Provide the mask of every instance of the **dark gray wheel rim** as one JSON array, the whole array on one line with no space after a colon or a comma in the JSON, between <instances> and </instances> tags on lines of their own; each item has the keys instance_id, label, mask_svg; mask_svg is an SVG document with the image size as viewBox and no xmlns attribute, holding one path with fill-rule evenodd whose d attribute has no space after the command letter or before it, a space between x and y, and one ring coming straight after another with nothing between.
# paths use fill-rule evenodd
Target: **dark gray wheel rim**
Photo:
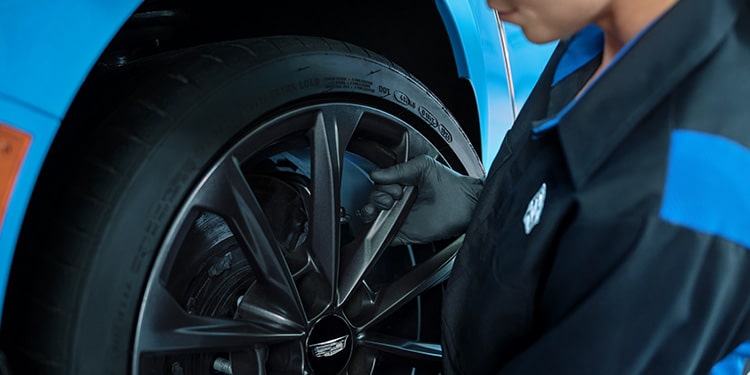
<instances>
[{"instance_id":1,"label":"dark gray wheel rim","mask_svg":"<svg viewBox=\"0 0 750 375\"><path fill-rule=\"evenodd\" d=\"M438 150L402 120L378 109L353 103L312 104L270 119L239 140L209 168L183 206L158 253L142 301L135 335L132 373L211 374L313 374L438 373L442 354L434 323L427 333L424 320L439 313L439 304L424 301L448 277L458 247L457 243L416 247L386 247L409 209L414 195L411 188L404 189L407 196L369 225L361 222L355 212L364 203L372 185L366 174L374 167L405 160L412 154L427 152L440 157Z\"/></svg>"}]
</instances>

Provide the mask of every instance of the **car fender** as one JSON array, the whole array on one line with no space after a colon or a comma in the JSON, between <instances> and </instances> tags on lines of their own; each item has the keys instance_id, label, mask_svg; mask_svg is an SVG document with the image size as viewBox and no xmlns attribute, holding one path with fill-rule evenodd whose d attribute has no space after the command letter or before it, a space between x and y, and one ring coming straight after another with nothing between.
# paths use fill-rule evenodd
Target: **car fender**
<instances>
[{"instance_id":1,"label":"car fender","mask_svg":"<svg viewBox=\"0 0 750 375\"><path fill-rule=\"evenodd\" d=\"M0 212L0 294L0 313L2 308L11 263L17 239L34 185L53 139L68 108L83 82L101 53L125 21L142 1L138 0L107 0L51 1L31 2L23 0L5 0L0 5L0 124L6 128L0 135L0 143L5 145L7 153L0 155L0 167L8 169L16 177L9 187L10 191L4 215ZM26 147L12 142L12 138L20 137L28 140ZM17 152L21 154L17 164L7 159ZM21 146L22 150L11 150Z\"/></svg>"}]
</instances>

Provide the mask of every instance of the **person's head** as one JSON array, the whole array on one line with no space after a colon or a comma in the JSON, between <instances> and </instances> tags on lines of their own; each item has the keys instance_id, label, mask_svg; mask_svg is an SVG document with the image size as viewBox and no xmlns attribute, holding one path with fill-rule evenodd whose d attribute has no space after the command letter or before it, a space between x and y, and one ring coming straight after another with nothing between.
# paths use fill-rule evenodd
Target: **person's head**
<instances>
[{"instance_id":1,"label":"person's head","mask_svg":"<svg viewBox=\"0 0 750 375\"><path fill-rule=\"evenodd\" d=\"M645 26L679 0L486 0L489 6L498 11L502 20L520 26L528 39L535 43L544 43L568 37L590 24L598 24L605 32L631 34ZM627 39L633 35L613 35L619 39Z\"/></svg>"}]
</instances>

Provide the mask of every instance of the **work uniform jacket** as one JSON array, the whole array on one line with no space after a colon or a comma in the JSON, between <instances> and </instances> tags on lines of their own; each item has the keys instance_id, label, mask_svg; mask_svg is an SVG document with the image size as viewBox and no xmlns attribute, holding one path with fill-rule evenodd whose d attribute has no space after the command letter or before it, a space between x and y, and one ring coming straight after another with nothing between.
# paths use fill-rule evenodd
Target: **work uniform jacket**
<instances>
[{"instance_id":1,"label":"work uniform jacket","mask_svg":"<svg viewBox=\"0 0 750 375\"><path fill-rule=\"evenodd\" d=\"M740 374L750 348L750 288L750 14L747 0L681 0L621 50L611 65L576 99L576 95L600 64L602 44L602 31L592 25L559 44L490 168L481 197L446 288L443 312L444 365L446 374L660 374Z\"/></svg>"}]
</instances>

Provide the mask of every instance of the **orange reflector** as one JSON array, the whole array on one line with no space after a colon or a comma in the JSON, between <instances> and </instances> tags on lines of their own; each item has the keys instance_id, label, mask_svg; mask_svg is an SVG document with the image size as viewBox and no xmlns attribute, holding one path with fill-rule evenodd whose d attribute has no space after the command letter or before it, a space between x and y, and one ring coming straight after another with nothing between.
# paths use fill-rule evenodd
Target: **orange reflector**
<instances>
[{"instance_id":1,"label":"orange reflector","mask_svg":"<svg viewBox=\"0 0 750 375\"><path fill-rule=\"evenodd\" d=\"M11 193L23 160L25 156L31 141L31 136L14 128L0 124L0 228L1 228Z\"/></svg>"}]
</instances>

